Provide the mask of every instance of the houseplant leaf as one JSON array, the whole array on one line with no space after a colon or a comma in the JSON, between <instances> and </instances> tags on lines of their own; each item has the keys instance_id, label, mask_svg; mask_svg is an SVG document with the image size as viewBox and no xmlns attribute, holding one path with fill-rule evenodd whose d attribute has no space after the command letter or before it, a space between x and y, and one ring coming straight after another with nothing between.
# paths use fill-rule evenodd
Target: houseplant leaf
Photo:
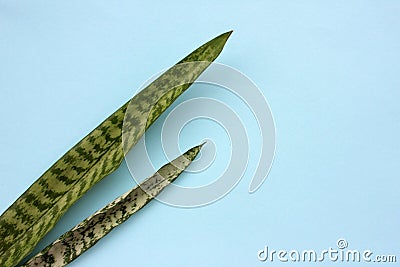
<instances>
[{"instance_id":1,"label":"houseplant leaf","mask_svg":"<svg viewBox=\"0 0 400 267\"><path fill-rule=\"evenodd\" d=\"M69 207L95 184L107 175L117 169L123 159L125 151L135 145L144 132L173 101L189 87L190 83L183 84L174 80L181 79L180 73L167 71L140 92L129 102L125 104L79 142L56 162L17 199L0 217L0 266L13 266L23 259L52 228ZM231 32L227 32L206 43L184 58L179 63L198 61L211 62L218 56ZM124 125L132 135L122 144L122 127L128 105L132 109L129 113L131 117L124 122L128 125ZM185 73L197 77L204 71L208 64L199 64L204 67L185 70ZM171 83L183 85L171 87Z\"/></svg>"},{"instance_id":2,"label":"houseplant leaf","mask_svg":"<svg viewBox=\"0 0 400 267\"><path fill-rule=\"evenodd\" d=\"M168 185L173 182L194 159L201 149L201 145L192 148L176 159L160 168L154 175L146 179L139 185L119 197L95 213L67 232L32 258L23 266L27 267L40 266L55 266L59 267L64 266L71 262L97 243L103 237L109 233L110 231L124 222L132 215L143 207L165 188Z\"/></svg>"}]
</instances>

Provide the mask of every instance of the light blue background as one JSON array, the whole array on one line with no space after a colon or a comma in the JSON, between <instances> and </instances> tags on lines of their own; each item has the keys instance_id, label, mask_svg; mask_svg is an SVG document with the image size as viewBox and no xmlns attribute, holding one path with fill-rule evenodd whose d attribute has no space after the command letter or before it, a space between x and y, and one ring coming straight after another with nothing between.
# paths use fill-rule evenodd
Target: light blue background
<instances>
[{"instance_id":1,"label":"light blue background","mask_svg":"<svg viewBox=\"0 0 400 267\"><path fill-rule=\"evenodd\" d=\"M337 238L346 238L351 249L371 249L377 254L395 254L400 261L399 208L400 100L400 1L377 1L212 1L147 3L130 1L0 1L0 145L0 212L4 210L60 156L105 118L133 95L142 83L158 71L170 66L207 40L232 28L234 32L218 61L241 70L261 88L271 107L276 122L277 140L276 156L269 178L254 195L246 192L252 176L248 173L231 193L217 203L196 209L180 209L153 202L75 261L71 266L257 266L272 265L257 261L257 251L267 245L272 249L310 249L321 250L336 246ZM40 245L43 246L134 185L124 164L120 169L101 182L70 210L55 229ZM182 143L197 144L189 135L182 135ZM184 97L188 99L199 92L191 88ZM343 263L327 263L335 267ZM216 155L223 158L227 151ZM163 123L158 121L153 131ZM214 132L212 125L206 132Z\"/></svg>"}]
</instances>

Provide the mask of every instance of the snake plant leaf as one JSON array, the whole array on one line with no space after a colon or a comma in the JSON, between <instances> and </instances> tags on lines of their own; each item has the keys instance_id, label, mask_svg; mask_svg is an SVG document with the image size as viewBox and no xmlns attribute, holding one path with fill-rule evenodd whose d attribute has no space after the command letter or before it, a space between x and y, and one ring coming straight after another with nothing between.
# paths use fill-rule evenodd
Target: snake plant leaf
<instances>
[{"instance_id":1,"label":"snake plant leaf","mask_svg":"<svg viewBox=\"0 0 400 267\"><path fill-rule=\"evenodd\" d=\"M9 267L14 266L30 253L37 244L54 226L67 209L96 183L119 167L124 157L124 151L128 151L131 147L135 145L146 130L176 98L186 90L191 84L189 83L174 87L169 86L175 84L174 79L180 79L181 75L175 71L171 72L167 71L121 107L67 152L57 161L22 194L0 217L0 266ZM227 32L215 38L201 46L179 62L178 64L197 61L212 62L221 52L231 32ZM189 69L185 71L197 77L207 68L208 64L199 64L204 67ZM131 136L122 144L122 127L125 127ZM124 120L128 106L130 107L129 118Z\"/></svg>"},{"instance_id":2,"label":"snake plant leaf","mask_svg":"<svg viewBox=\"0 0 400 267\"><path fill-rule=\"evenodd\" d=\"M48 266L59 267L64 266L71 262L97 243L103 237L116 227L126 221L129 217L142 208L157 195L168 185L173 182L194 159L199 152L202 145L192 148L171 162L163 166L152 176L146 179L139 185L119 197L98 211L64 234L55 241L40 252L23 265L27 267L40 266Z\"/></svg>"}]
</instances>

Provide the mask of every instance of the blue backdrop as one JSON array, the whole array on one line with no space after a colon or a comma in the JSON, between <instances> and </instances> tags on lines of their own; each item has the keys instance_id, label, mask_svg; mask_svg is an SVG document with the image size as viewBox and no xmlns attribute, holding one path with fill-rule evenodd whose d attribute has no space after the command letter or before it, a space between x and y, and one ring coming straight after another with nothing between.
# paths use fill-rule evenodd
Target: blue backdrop
<instances>
[{"instance_id":1,"label":"blue backdrop","mask_svg":"<svg viewBox=\"0 0 400 267\"><path fill-rule=\"evenodd\" d=\"M347 239L349 249L370 250L376 255L396 255L399 261L399 217L400 104L400 51L400 1L377 1L168 1L160 3L125 1L0 1L0 145L0 213L4 210L59 157L135 93L142 83L159 71L170 66L204 42L223 32L233 29L233 33L218 61L238 69L250 77L262 90L273 112L276 125L276 153L274 163L268 178L256 193L250 195L247 190L252 176L247 171L241 182L224 198L210 205L193 209L174 208L158 202L151 203L74 262L71 266L264 266L272 263L257 260L257 252L267 246L273 250L335 249L338 238ZM43 247L71 227L134 185L127 168L126 164L97 185L74 206L39 246ZM221 137L225 134L214 125L205 122L196 129ZM180 138L184 144L196 144L200 139L192 140L189 125ZM215 163L229 155L229 150L219 149ZM196 87L185 93L186 100L197 94ZM161 119L150 130L156 132L162 125ZM310 263L297 263L297 266L310 266ZM285 264L274 260L277 266ZM326 265L336 264L325 260Z\"/></svg>"}]
</instances>

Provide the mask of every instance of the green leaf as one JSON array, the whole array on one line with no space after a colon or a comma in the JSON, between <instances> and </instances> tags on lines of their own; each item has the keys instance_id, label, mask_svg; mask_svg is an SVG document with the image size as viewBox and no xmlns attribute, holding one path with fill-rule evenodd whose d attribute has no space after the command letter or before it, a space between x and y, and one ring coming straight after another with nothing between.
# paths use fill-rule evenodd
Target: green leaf
<instances>
[{"instance_id":1,"label":"green leaf","mask_svg":"<svg viewBox=\"0 0 400 267\"><path fill-rule=\"evenodd\" d=\"M31 252L37 244L54 226L71 205L100 180L118 168L124 158L124 152L134 146L147 129L175 99L192 84L183 82L187 75L197 78L221 52L231 32L227 32L204 44L178 63L204 61L209 63L196 66L189 65L188 69L180 68L181 72L175 70L167 71L153 82L120 108L78 143L57 161L14 202L0 217L0 266L10 267L15 265ZM129 132L129 136L122 145L122 127Z\"/></svg>"},{"instance_id":2,"label":"green leaf","mask_svg":"<svg viewBox=\"0 0 400 267\"><path fill-rule=\"evenodd\" d=\"M201 149L201 145L192 148L176 159L160 168L154 175L146 179L139 185L119 197L98 211L64 234L55 241L33 257L26 263L22 266L64 266L71 262L97 243L103 237L109 233L110 231L124 222L132 215L143 207L164 189L168 185L173 182L194 159Z\"/></svg>"}]
</instances>

